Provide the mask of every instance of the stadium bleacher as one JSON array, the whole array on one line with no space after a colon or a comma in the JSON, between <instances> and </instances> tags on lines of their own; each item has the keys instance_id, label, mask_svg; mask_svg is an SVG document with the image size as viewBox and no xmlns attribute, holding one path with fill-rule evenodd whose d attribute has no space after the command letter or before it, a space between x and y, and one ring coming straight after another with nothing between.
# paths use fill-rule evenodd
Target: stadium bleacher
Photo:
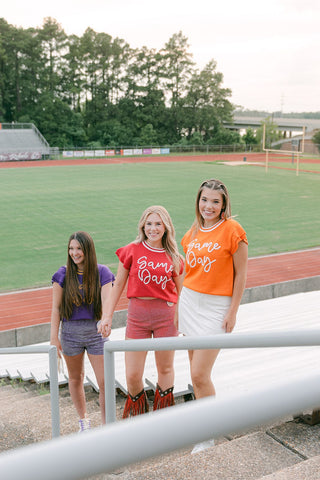
<instances>
[{"instance_id":1,"label":"stadium bleacher","mask_svg":"<svg viewBox=\"0 0 320 480\"><path fill-rule=\"evenodd\" d=\"M47 155L49 155L50 147L48 143L36 127L32 124L20 124L2 124L0 130L0 161L21 160L31 160L40 159Z\"/></svg>"}]
</instances>

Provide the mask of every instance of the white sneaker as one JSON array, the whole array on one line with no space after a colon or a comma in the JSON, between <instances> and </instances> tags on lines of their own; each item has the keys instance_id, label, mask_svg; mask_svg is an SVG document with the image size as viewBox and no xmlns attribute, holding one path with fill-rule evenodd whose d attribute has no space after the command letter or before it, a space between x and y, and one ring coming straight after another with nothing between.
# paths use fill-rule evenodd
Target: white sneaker
<instances>
[{"instance_id":1,"label":"white sneaker","mask_svg":"<svg viewBox=\"0 0 320 480\"><path fill-rule=\"evenodd\" d=\"M91 428L91 423L89 418L82 418L84 419L79 419L79 433L84 431L92 429Z\"/></svg>"},{"instance_id":2,"label":"white sneaker","mask_svg":"<svg viewBox=\"0 0 320 480\"><path fill-rule=\"evenodd\" d=\"M196 444L191 452L191 454L195 454L203 451L209 448L214 446L214 439L213 439L206 441Z\"/></svg>"}]
</instances>

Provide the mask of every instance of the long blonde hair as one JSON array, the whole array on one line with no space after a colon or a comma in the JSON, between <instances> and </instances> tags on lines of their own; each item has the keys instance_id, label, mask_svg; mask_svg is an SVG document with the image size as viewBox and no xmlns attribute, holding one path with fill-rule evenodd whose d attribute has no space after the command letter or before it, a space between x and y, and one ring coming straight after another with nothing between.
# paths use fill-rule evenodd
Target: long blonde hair
<instances>
[{"instance_id":1,"label":"long blonde hair","mask_svg":"<svg viewBox=\"0 0 320 480\"><path fill-rule=\"evenodd\" d=\"M162 238L162 245L169 257L171 257L176 274L179 275L181 260L183 259L179 253L177 243L175 237L175 230L170 216L167 210L163 206L155 205L147 208L142 214L138 224L138 234L135 241L136 243L140 243L147 239L144 229L147 219L150 214L158 214L162 221L165 227L165 231Z\"/></svg>"},{"instance_id":2,"label":"long blonde hair","mask_svg":"<svg viewBox=\"0 0 320 480\"><path fill-rule=\"evenodd\" d=\"M226 219L231 218L231 204L229 194L227 188L224 183L217 179L209 179L202 182L197 193L195 205L195 212L196 216L191 228L193 234L194 236L203 225L204 221L199 210L199 203L203 189L206 188L219 192L222 196L223 204L220 217Z\"/></svg>"}]
</instances>

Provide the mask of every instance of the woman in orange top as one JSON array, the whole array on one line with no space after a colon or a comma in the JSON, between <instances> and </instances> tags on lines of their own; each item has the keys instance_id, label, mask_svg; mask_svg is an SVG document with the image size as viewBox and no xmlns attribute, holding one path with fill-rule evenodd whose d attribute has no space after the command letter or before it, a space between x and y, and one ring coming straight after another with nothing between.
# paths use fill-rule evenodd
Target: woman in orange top
<instances>
[{"instance_id":1,"label":"woman in orange top","mask_svg":"<svg viewBox=\"0 0 320 480\"><path fill-rule=\"evenodd\" d=\"M186 271L179 303L179 331L186 336L206 336L221 333L231 333L235 326L237 313L245 286L247 269L248 245L245 231L238 222L231 218L230 198L226 187L220 180L210 179L201 184L196 199L196 218L191 228L184 236L181 242L186 256ZM190 350L189 354L191 378L196 399L215 395L215 389L211 379L211 371L220 350ZM200 444L195 447L193 454L213 444L211 440L208 445Z\"/></svg>"}]
</instances>

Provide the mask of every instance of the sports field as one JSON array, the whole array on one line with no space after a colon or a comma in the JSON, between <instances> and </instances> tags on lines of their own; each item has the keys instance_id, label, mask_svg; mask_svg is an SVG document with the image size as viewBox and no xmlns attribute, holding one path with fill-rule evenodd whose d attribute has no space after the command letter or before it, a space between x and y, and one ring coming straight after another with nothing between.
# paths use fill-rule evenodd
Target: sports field
<instances>
[{"instance_id":1,"label":"sports field","mask_svg":"<svg viewBox=\"0 0 320 480\"><path fill-rule=\"evenodd\" d=\"M294 169L270 168L267 173L261 166L249 165L230 166L204 157L201 161L184 161L172 159L168 162L136 163L132 162L94 165L76 165L24 168L1 168L0 219L1 227L1 268L0 291L49 285L53 271L66 262L68 236L76 230L87 230L93 237L97 248L98 260L116 270L117 258L114 253L118 247L134 240L137 232L137 223L143 210L151 204L162 204L168 209L174 222L178 243L194 219L194 200L198 188L203 179L215 177L226 183L231 196L232 212L247 231L250 257L273 253L303 249L319 245L320 231L320 174L303 172L297 176Z\"/></svg>"}]
</instances>

